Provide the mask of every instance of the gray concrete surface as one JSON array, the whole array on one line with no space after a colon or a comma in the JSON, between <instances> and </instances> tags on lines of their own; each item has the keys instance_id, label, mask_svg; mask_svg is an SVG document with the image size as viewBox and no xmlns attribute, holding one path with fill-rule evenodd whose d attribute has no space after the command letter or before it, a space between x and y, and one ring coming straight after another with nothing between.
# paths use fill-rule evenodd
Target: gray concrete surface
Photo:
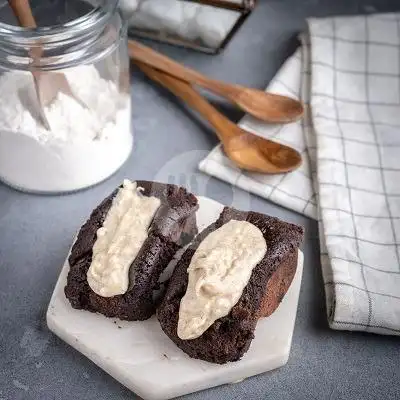
<instances>
[{"instance_id":1,"label":"gray concrete surface","mask_svg":"<svg viewBox=\"0 0 400 400\"><path fill-rule=\"evenodd\" d=\"M130 400L136 397L83 356L49 332L45 322L46 308L74 233L94 206L126 177L146 179L164 179L186 184L195 191L224 203L267 213L304 225L307 231L304 246L305 266L297 320L290 359L286 366L274 372L251 378L239 384L218 388L184 397L188 400L270 399L279 400L302 399L400 399L400 339L369 334L332 331L328 328L324 308L324 296L318 253L317 226L315 222L197 172L197 163L217 142L213 133L204 123L171 96L134 71L132 91L134 105L133 116L136 139L135 149L129 161L115 176L95 188L71 195L48 197L22 194L0 184L0 400ZM209 56L159 44L153 46L213 77L261 88L265 87L282 62L297 47L296 34L305 27L305 17L400 10L400 2L396 0L261 0L258 8L223 54L216 56ZM218 104L235 120L241 115L224 103Z\"/></svg>"}]
</instances>

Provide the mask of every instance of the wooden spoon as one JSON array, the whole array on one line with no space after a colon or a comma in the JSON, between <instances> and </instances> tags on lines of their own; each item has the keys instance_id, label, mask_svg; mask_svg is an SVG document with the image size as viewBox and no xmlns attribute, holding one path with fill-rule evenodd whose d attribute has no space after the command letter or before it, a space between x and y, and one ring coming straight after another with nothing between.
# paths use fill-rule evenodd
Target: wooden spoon
<instances>
[{"instance_id":1,"label":"wooden spoon","mask_svg":"<svg viewBox=\"0 0 400 400\"><path fill-rule=\"evenodd\" d=\"M44 112L44 108L50 105L55 99L60 91L73 98L84 107L87 108L83 101L82 101L75 96L65 75L61 73L40 71L32 68L31 72L34 79L35 88L39 104L39 114L42 124L47 130L51 130L49 122ZM10 6L19 23L23 27L33 29L37 27L36 22L33 16L31 8L28 0L8 0ZM33 67L40 65L40 61L43 51L41 47L36 47L29 50L33 61Z\"/></svg>"},{"instance_id":2,"label":"wooden spoon","mask_svg":"<svg viewBox=\"0 0 400 400\"><path fill-rule=\"evenodd\" d=\"M216 94L226 98L248 113L264 121L275 123L286 123L295 121L302 117L304 111L303 104L299 101L285 96L268 93L257 89L248 88L211 79L194 70L190 69L155 51L133 40L128 40L128 46L130 57L134 60L148 65L187 82L203 87Z\"/></svg>"},{"instance_id":3,"label":"wooden spoon","mask_svg":"<svg viewBox=\"0 0 400 400\"><path fill-rule=\"evenodd\" d=\"M241 128L232 122L219 112L213 106L188 84L178 79L154 69L142 63L137 64L147 76L164 86L191 106L207 119L214 128L216 133L223 145L226 154L237 166L245 170L256 172L272 174L283 173L291 171L297 168L301 165L301 155L295 150L289 147L255 135Z\"/></svg>"}]
</instances>

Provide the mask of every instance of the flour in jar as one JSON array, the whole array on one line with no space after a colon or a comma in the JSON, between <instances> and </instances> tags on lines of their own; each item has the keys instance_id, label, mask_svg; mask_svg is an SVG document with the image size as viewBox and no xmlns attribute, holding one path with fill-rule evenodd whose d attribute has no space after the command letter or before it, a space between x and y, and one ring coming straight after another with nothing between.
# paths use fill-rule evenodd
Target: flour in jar
<instances>
[{"instance_id":1,"label":"flour in jar","mask_svg":"<svg viewBox=\"0 0 400 400\"><path fill-rule=\"evenodd\" d=\"M74 94L88 106L84 108L79 102L63 93L58 93L56 99L44 110L52 130L48 132L40 123L37 114L37 104L36 95L31 74L24 71L14 71L3 74L0 78L0 179L13 186L25 190L39 192L64 192L77 190L97 183L107 178L125 162L131 152L133 141L131 130L131 111L129 94L121 92L114 82L102 78L94 66L88 65L68 69L64 71Z\"/></svg>"}]
</instances>

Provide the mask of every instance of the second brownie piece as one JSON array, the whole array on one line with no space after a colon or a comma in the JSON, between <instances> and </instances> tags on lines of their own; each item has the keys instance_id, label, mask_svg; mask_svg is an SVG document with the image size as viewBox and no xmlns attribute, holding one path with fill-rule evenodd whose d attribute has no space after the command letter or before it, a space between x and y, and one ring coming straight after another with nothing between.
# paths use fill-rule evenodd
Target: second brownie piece
<instances>
[{"instance_id":1,"label":"second brownie piece","mask_svg":"<svg viewBox=\"0 0 400 400\"><path fill-rule=\"evenodd\" d=\"M164 298L157 312L158 319L164 331L176 345L191 357L219 364L239 360L245 353L251 344L258 319L272 314L281 302L293 279L297 265L298 248L303 238L303 228L284 222L276 218L253 212L244 212L226 207L216 222L199 234L180 259L172 276ZM214 316L219 315L216 309L222 309L221 318L209 318L210 314ZM247 261L253 265L252 269L246 270ZM184 303L193 305L192 309L183 307ZM218 236L218 232L224 232L222 236ZM237 286L244 289L237 290Z\"/></svg>"}]
</instances>

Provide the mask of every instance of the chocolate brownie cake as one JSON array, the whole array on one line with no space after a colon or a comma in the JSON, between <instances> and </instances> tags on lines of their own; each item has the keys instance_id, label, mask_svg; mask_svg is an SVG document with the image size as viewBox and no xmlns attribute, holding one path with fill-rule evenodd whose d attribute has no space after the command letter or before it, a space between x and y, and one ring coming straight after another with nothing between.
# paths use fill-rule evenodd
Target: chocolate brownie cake
<instances>
[{"instance_id":1,"label":"chocolate brownie cake","mask_svg":"<svg viewBox=\"0 0 400 400\"><path fill-rule=\"evenodd\" d=\"M287 292L295 274L297 266L298 248L303 238L303 228L257 212L244 212L226 207L217 221L198 235L179 261L170 281L164 297L157 311L157 316L163 330L176 345L191 357L219 364L240 360L251 344L258 319L273 314ZM238 240L238 231L242 236L243 241L247 241L247 247ZM254 267L246 272L245 265L250 261ZM215 234L223 230L223 237ZM215 309L221 309L221 314L216 313ZM224 265L220 271L218 265ZM229 287L224 286L227 281ZM238 292L237 287L242 287Z\"/></svg>"},{"instance_id":2,"label":"chocolate brownie cake","mask_svg":"<svg viewBox=\"0 0 400 400\"><path fill-rule=\"evenodd\" d=\"M86 310L103 314L108 317L116 317L123 320L146 320L154 314L156 308L153 298L153 292L157 287L160 276L179 248L186 244L197 234L196 213L198 206L197 198L183 188L174 185L143 181L132 182L126 181L107 198L92 212L89 219L82 227L73 246L69 259L70 268L65 289L65 294L73 308Z\"/></svg>"}]
</instances>

